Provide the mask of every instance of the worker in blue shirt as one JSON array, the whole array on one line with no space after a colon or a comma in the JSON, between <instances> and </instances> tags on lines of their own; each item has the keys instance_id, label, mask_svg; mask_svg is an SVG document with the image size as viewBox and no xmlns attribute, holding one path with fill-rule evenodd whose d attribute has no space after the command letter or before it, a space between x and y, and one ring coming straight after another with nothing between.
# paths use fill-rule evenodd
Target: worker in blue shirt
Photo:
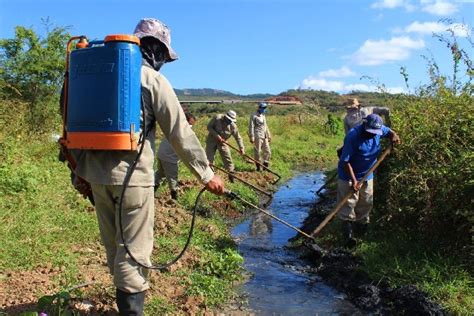
<instances>
[{"instance_id":1,"label":"worker in blue shirt","mask_svg":"<svg viewBox=\"0 0 474 316\"><path fill-rule=\"evenodd\" d=\"M376 114L370 114L364 120L363 124L352 128L346 136L344 140L343 150L338 163L338 190L337 194L338 202L342 200L350 191L354 192L345 205L340 210L338 216L343 222L343 231L349 247L355 246L356 241L353 229L362 234L366 231L369 221L370 212L373 206L373 174L370 174L366 181L362 183L359 182L367 172L376 162L381 148L380 143L381 138L389 137L393 144L399 144L400 140L399 136L389 128L383 125L381 117Z\"/></svg>"}]
</instances>

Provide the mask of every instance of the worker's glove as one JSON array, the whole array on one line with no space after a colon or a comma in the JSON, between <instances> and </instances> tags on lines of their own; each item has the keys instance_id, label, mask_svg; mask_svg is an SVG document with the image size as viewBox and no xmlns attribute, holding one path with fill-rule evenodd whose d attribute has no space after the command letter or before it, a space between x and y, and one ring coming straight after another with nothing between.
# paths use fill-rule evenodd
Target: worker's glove
<instances>
[{"instance_id":1,"label":"worker's glove","mask_svg":"<svg viewBox=\"0 0 474 316\"><path fill-rule=\"evenodd\" d=\"M270 144L271 141L271 137L268 137L268 141Z\"/></svg>"},{"instance_id":2,"label":"worker's glove","mask_svg":"<svg viewBox=\"0 0 474 316\"><path fill-rule=\"evenodd\" d=\"M245 155L245 151L242 147L240 150L239 148L239 151L241 155Z\"/></svg>"}]
</instances>

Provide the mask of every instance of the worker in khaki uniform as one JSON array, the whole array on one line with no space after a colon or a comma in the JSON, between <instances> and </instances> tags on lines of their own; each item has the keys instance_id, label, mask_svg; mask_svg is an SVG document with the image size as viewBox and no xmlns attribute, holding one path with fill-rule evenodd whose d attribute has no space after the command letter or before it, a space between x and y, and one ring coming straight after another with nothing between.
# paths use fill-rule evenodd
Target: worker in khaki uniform
<instances>
[{"instance_id":1,"label":"worker in khaki uniform","mask_svg":"<svg viewBox=\"0 0 474 316\"><path fill-rule=\"evenodd\" d=\"M357 126L362 124L364 119L371 114L376 114L380 116L384 116L386 123L385 125L390 126L390 109L386 107L362 107L357 98L352 98L345 101L344 104L346 107L346 115L343 120L344 126L345 135L347 135L351 129ZM342 147L341 147L336 150L339 158L342 152Z\"/></svg>"},{"instance_id":2,"label":"worker in khaki uniform","mask_svg":"<svg viewBox=\"0 0 474 316\"><path fill-rule=\"evenodd\" d=\"M376 114L385 118L385 125L390 127L390 109L386 107L375 107L377 106L362 107L357 98L347 100L345 103L346 109L346 115L344 119L344 129L346 134L354 127L362 124L364 118L371 114Z\"/></svg>"},{"instance_id":3,"label":"worker in khaki uniform","mask_svg":"<svg viewBox=\"0 0 474 316\"><path fill-rule=\"evenodd\" d=\"M229 110L225 115L219 114L210 121L207 127L208 131L209 131L206 142L206 152L207 158L211 164L214 162L215 153L217 149L219 152L225 168L230 172L234 172L234 166L229 147L224 142L232 136L234 137L237 143L241 154L245 154L243 140L239 133L236 123L237 119L237 115L235 111ZM229 175L229 180L233 181L232 175Z\"/></svg>"},{"instance_id":4,"label":"worker in khaki uniform","mask_svg":"<svg viewBox=\"0 0 474 316\"><path fill-rule=\"evenodd\" d=\"M116 299L120 315L143 315L145 292L149 288L148 277L149 270L142 267L127 254L121 235L122 234L130 252L140 263L150 266L154 235L154 174L153 170L156 121L178 156L197 178L214 194L223 194L224 188L222 180L213 173L198 139L186 120L184 113L170 83L159 71L164 63L176 60L177 56L170 46L170 29L159 20L146 18L140 21L136 27L135 34L140 39L143 62L141 70L141 82L142 96L145 118L140 130L144 139L139 145L138 151L143 149L127 186L124 188L124 181L131 165L138 157L137 152L131 151L84 150L79 154L76 169L78 175L90 182L92 188L101 237L106 249L107 261L116 289ZM119 218L120 211L122 220L123 232L120 231Z\"/></svg>"},{"instance_id":5,"label":"worker in khaki uniform","mask_svg":"<svg viewBox=\"0 0 474 316\"><path fill-rule=\"evenodd\" d=\"M178 197L178 170L179 158L168 140L165 137L161 142L159 146L157 154L158 158L158 168L155 174L155 197L157 197L157 190L160 185L162 181L167 180L170 191L171 198L177 201ZM186 118L190 126L193 126L196 120L194 116L190 112L185 112Z\"/></svg>"},{"instance_id":6,"label":"worker in khaki uniform","mask_svg":"<svg viewBox=\"0 0 474 316\"><path fill-rule=\"evenodd\" d=\"M267 109L267 103L261 102L258 107L257 111L251 115L249 123L249 129L248 133L251 143L254 144L254 159L260 162L263 157L263 165L268 168L271 155L270 143L271 141L271 136L266 120L265 113ZM257 171L260 171L260 164L257 163L256 166Z\"/></svg>"},{"instance_id":7,"label":"worker in khaki uniform","mask_svg":"<svg viewBox=\"0 0 474 316\"><path fill-rule=\"evenodd\" d=\"M388 127L384 126L381 118L376 114L370 114L364 119L363 124L352 128L349 133L345 136L343 149L338 164L338 174L337 197L338 203L348 194L352 191L352 194L346 203L339 211L338 216L343 222L343 233L347 241L347 246L351 247L356 245L355 235L353 229L354 223L356 232L362 234L366 231L370 218L370 214L373 204L373 173L368 176L367 180L362 183L359 182L376 162L381 148L380 139L388 136L394 144L400 143L400 139L398 135Z\"/></svg>"}]
</instances>

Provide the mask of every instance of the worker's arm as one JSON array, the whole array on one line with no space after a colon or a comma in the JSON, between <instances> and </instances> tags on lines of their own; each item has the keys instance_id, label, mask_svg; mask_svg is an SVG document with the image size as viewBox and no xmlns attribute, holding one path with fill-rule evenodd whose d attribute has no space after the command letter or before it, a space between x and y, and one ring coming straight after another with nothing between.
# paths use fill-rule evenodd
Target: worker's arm
<instances>
[{"instance_id":1,"label":"worker's arm","mask_svg":"<svg viewBox=\"0 0 474 316\"><path fill-rule=\"evenodd\" d=\"M400 138L398 134L392 130L390 130L389 137L392 143L392 144L397 145L399 145L401 142Z\"/></svg>"},{"instance_id":2,"label":"worker's arm","mask_svg":"<svg viewBox=\"0 0 474 316\"><path fill-rule=\"evenodd\" d=\"M344 165L344 169L347 174L349 174L350 177L352 182L352 187L355 192L357 192L360 188L359 182L358 181L355 176L354 172L350 163L349 162L345 162Z\"/></svg>"},{"instance_id":3,"label":"worker's arm","mask_svg":"<svg viewBox=\"0 0 474 316\"><path fill-rule=\"evenodd\" d=\"M267 121L265 116L265 129L267 136L268 140L271 141L271 134L269 129L268 126Z\"/></svg>"},{"instance_id":4,"label":"worker's arm","mask_svg":"<svg viewBox=\"0 0 474 316\"><path fill-rule=\"evenodd\" d=\"M224 190L224 186L219 177L215 176L209 165L206 155L198 139L188 123L183 110L168 80L161 74L149 74L150 78L146 82L148 85L143 90L145 102L150 102L157 122L166 137L172 146L178 156L196 177L212 192L216 194L223 194Z\"/></svg>"},{"instance_id":5,"label":"worker's arm","mask_svg":"<svg viewBox=\"0 0 474 316\"><path fill-rule=\"evenodd\" d=\"M400 144L400 138L396 132L384 125L382 127L382 133L381 137L385 138L388 137L391 141L393 145L397 145Z\"/></svg>"},{"instance_id":6,"label":"worker's arm","mask_svg":"<svg viewBox=\"0 0 474 316\"><path fill-rule=\"evenodd\" d=\"M243 155L245 152L243 140L238 130L237 124L233 123L231 128L233 128L232 133L238 145L240 151Z\"/></svg>"},{"instance_id":7,"label":"worker's arm","mask_svg":"<svg viewBox=\"0 0 474 316\"><path fill-rule=\"evenodd\" d=\"M254 132L254 115L256 114L252 114L250 117L249 124L249 128L248 133L250 142L253 143L254 143L255 139Z\"/></svg>"},{"instance_id":8,"label":"worker's arm","mask_svg":"<svg viewBox=\"0 0 474 316\"><path fill-rule=\"evenodd\" d=\"M347 134L344 139L344 143L341 154L340 159L343 164L343 168L346 174L350 177L354 191L359 191L359 184L352 167L350 163L350 159L355 155L356 149L358 145L354 144L353 137L354 132Z\"/></svg>"}]
</instances>

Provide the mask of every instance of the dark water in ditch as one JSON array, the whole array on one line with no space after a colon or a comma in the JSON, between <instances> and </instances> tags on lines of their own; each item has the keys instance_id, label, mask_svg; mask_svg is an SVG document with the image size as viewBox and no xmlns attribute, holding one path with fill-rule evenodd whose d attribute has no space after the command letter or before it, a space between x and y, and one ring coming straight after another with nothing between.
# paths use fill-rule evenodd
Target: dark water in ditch
<instances>
[{"instance_id":1,"label":"dark water in ditch","mask_svg":"<svg viewBox=\"0 0 474 316\"><path fill-rule=\"evenodd\" d=\"M290 238L296 235L295 231L261 213L254 213L245 221L234 228L232 233L238 244L239 251L245 260L245 267L253 276L240 289L248 300L248 308L260 315L348 315L361 314L359 310L346 299L345 295L326 285L316 276L301 271L308 263L298 258L297 254L290 249L285 248ZM272 202L268 208L274 215L295 226L299 227L307 215L309 209L315 201L315 192L324 182L324 175L319 172L298 175L289 181L283 184L275 194Z\"/></svg>"}]
</instances>

